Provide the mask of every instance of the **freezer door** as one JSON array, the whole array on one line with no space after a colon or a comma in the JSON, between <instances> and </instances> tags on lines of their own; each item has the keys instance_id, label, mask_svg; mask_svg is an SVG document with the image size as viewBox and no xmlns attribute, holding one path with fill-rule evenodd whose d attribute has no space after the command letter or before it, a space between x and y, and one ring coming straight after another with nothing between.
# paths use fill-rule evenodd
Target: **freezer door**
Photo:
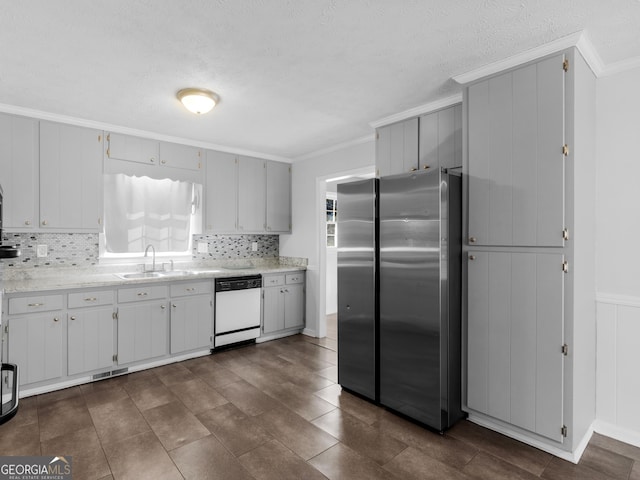
<instances>
[{"instance_id":1,"label":"freezer door","mask_svg":"<svg viewBox=\"0 0 640 480\"><path fill-rule=\"evenodd\" d=\"M441 396L446 399L446 392L441 392L441 375L448 374L441 364L441 282L446 282L446 275L441 278L441 239L446 242L447 229L442 229L440 219L442 175L438 168L430 171L380 178L380 392L380 403L436 429L442 430Z\"/></svg>"},{"instance_id":2,"label":"freezer door","mask_svg":"<svg viewBox=\"0 0 640 480\"><path fill-rule=\"evenodd\" d=\"M376 297L376 179L367 180L338 185L338 372L338 381L343 387L376 401L376 387L376 326L377 320Z\"/></svg>"}]
</instances>

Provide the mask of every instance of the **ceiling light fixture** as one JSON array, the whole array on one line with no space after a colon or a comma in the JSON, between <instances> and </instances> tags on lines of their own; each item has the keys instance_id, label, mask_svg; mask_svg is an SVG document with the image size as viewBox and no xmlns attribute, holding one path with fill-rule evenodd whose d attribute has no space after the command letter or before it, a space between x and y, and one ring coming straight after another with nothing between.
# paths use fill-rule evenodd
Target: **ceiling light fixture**
<instances>
[{"instance_id":1,"label":"ceiling light fixture","mask_svg":"<svg viewBox=\"0 0 640 480\"><path fill-rule=\"evenodd\" d=\"M196 114L204 114L210 111L218 103L219 99L215 93L205 89L193 88L186 88L177 92L177 97L182 103L186 109Z\"/></svg>"}]
</instances>

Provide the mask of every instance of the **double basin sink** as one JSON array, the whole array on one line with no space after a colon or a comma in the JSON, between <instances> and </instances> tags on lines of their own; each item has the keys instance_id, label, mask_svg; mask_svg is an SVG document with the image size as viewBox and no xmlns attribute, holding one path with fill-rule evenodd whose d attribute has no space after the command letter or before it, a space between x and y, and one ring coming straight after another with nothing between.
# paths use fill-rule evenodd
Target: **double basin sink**
<instances>
[{"instance_id":1,"label":"double basin sink","mask_svg":"<svg viewBox=\"0 0 640 480\"><path fill-rule=\"evenodd\" d=\"M120 278L129 280L153 278L169 278L193 275L202 274L209 274L222 272L224 270L250 270L256 268L250 266L248 267L231 267L218 269L199 270L201 269L188 270L154 271L115 274Z\"/></svg>"}]
</instances>

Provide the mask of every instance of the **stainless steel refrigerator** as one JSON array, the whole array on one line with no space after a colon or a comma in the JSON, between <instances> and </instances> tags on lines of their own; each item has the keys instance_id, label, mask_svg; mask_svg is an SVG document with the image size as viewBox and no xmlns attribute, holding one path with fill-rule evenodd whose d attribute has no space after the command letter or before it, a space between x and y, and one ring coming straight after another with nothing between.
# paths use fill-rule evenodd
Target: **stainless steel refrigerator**
<instances>
[{"instance_id":1,"label":"stainless steel refrigerator","mask_svg":"<svg viewBox=\"0 0 640 480\"><path fill-rule=\"evenodd\" d=\"M377 291L378 287L378 256L377 243L378 231L377 208L377 178L337 185L338 231L338 381L342 386L371 400L376 401L378 397L377 337L378 319Z\"/></svg>"},{"instance_id":2,"label":"stainless steel refrigerator","mask_svg":"<svg viewBox=\"0 0 640 480\"><path fill-rule=\"evenodd\" d=\"M464 415L461 409L461 346L460 341L461 303L461 180L459 175L442 170L426 171L383 177L368 203L376 208L368 221L353 215L352 203L364 206L364 182L359 195L343 194L357 186L338 185L338 381L344 388L361 394L395 411L440 431L444 430ZM364 262L355 260L354 252L371 251L368 262L373 268L354 268ZM370 385L374 384L373 395L362 392L354 378L367 378ZM351 225L378 225L366 234L351 235ZM366 339L367 355L363 355L362 339ZM369 238L374 231L373 243Z\"/></svg>"}]
</instances>

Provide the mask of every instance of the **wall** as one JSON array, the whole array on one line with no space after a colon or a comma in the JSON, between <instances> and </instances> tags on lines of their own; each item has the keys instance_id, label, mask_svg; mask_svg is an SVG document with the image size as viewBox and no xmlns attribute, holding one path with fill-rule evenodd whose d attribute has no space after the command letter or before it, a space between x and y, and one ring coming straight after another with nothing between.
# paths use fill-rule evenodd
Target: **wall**
<instances>
[{"instance_id":1,"label":"wall","mask_svg":"<svg viewBox=\"0 0 640 480\"><path fill-rule=\"evenodd\" d=\"M614 76L599 78L597 84L597 192L596 221L597 357L596 431L640 446L640 376L637 369L640 364L640 265L640 257L637 253L637 242L640 237L640 115L640 96L636 93L640 80L640 67Z\"/></svg>"},{"instance_id":2,"label":"wall","mask_svg":"<svg viewBox=\"0 0 640 480\"><path fill-rule=\"evenodd\" d=\"M280 235L280 255L285 256L308 258L306 295L306 333L313 336L317 334L319 326L319 310L324 311L325 293L324 277L319 269L321 232L318 220L318 209L324 208L317 203L324 202L323 197L318 201L318 185L322 183L322 189L327 188L324 181L332 176L357 169L372 167L375 163L375 143L372 135L370 139L361 143L309 159L296 161L292 166L292 206L293 230L290 235Z\"/></svg>"},{"instance_id":3,"label":"wall","mask_svg":"<svg viewBox=\"0 0 640 480\"><path fill-rule=\"evenodd\" d=\"M99 257L98 234L64 233L3 233L3 245L14 245L19 247L21 251L21 256L15 259L7 260L3 262L7 268L34 267L50 267L77 266L86 267L98 264ZM279 254L279 242L278 235L194 235L192 260L196 261L245 259L258 258L277 258ZM48 257L36 258L36 245L48 245ZM208 253L200 253L196 252L197 242L206 242L208 246ZM254 252L251 248L253 242L257 242L258 250Z\"/></svg>"}]
</instances>

